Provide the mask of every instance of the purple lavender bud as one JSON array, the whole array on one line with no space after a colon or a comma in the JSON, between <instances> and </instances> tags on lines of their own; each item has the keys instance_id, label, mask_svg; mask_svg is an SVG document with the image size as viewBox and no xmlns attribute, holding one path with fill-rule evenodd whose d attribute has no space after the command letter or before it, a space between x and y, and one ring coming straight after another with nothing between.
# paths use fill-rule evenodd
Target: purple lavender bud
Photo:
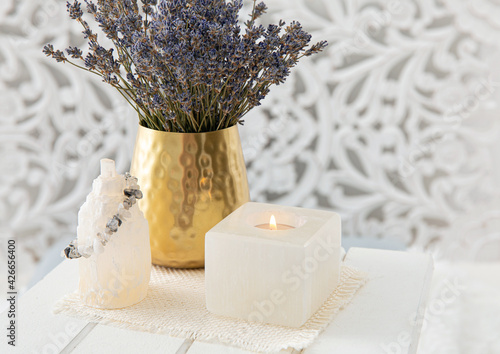
<instances>
[{"instance_id":1,"label":"purple lavender bud","mask_svg":"<svg viewBox=\"0 0 500 354\"><path fill-rule=\"evenodd\" d=\"M75 0L73 4L70 4L68 0L67 5L67 10L69 13L71 18L74 19L79 19L82 17L83 13L82 9L81 11L81 3Z\"/></svg>"},{"instance_id":2,"label":"purple lavender bud","mask_svg":"<svg viewBox=\"0 0 500 354\"><path fill-rule=\"evenodd\" d=\"M47 44L43 49L43 53L47 56L52 56L54 52L54 48L52 44Z\"/></svg>"}]
</instances>

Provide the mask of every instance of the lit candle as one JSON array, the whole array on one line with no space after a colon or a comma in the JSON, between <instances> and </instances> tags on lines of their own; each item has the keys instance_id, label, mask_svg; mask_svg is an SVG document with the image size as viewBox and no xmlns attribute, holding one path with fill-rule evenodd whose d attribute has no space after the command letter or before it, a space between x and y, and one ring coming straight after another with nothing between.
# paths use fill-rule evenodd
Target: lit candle
<instances>
[{"instance_id":1,"label":"lit candle","mask_svg":"<svg viewBox=\"0 0 500 354\"><path fill-rule=\"evenodd\" d=\"M340 271L340 248L341 228L339 215L331 212L257 203L246 203L219 223L206 234L205 243L205 285L207 309L213 313L256 322L262 322L293 327L299 327L309 319L321 306L338 284Z\"/></svg>"},{"instance_id":2,"label":"lit candle","mask_svg":"<svg viewBox=\"0 0 500 354\"><path fill-rule=\"evenodd\" d=\"M274 214L273 216L272 214L270 220L268 224L264 224L256 225L255 227L262 229L269 230L274 230L272 231L279 230L286 230L293 229L294 227L289 225L281 224L277 224Z\"/></svg>"}]
</instances>

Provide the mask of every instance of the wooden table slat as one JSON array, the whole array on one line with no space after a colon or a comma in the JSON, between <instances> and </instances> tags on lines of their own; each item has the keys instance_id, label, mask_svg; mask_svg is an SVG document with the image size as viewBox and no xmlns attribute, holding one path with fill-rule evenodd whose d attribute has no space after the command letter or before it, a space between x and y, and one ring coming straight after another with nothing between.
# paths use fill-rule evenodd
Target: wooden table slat
<instances>
[{"instance_id":1,"label":"wooden table slat","mask_svg":"<svg viewBox=\"0 0 500 354\"><path fill-rule=\"evenodd\" d=\"M416 321L415 316L423 309L428 295L433 269L433 262L430 255L393 251L356 248L351 248L345 259L345 263L369 274L369 280L346 308L339 312L335 318L314 343L303 352L307 354L341 353L346 354L379 354L390 353L415 354L421 324L422 310Z\"/></svg>"},{"instance_id":2,"label":"wooden table slat","mask_svg":"<svg viewBox=\"0 0 500 354\"><path fill-rule=\"evenodd\" d=\"M334 352L345 354L369 353L374 354L395 351L403 354L415 354L419 333L419 326L409 322L411 316L424 308L432 272L432 261L430 256L401 252L369 249L351 248L345 258L345 263L369 273L369 281L357 294L350 305L338 313L334 320L312 345L301 353L308 354L321 354ZM76 290L78 283L78 262L64 261L22 297L18 302L18 336L15 350L6 344L5 340L0 343L0 353L91 353L95 354L132 353L142 352L150 354L158 353L187 354L251 354L251 352L224 345L187 340L166 335L135 331L105 325L95 324L62 315L53 315L52 310L54 303L66 294ZM297 354L301 352L289 349L280 353ZM4 312L2 315L5 320L8 315Z\"/></svg>"},{"instance_id":3,"label":"wooden table slat","mask_svg":"<svg viewBox=\"0 0 500 354\"><path fill-rule=\"evenodd\" d=\"M77 319L61 315L54 315L52 311L53 305L66 294L76 290L78 283L78 262L66 260L59 265L43 279L17 300L17 342L15 348L7 344L4 335L0 343L0 353L27 353L31 354L42 353L58 353L65 348L76 335L87 325L87 321ZM2 325L7 319L7 313L1 313Z\"/></svg>"}]
</instances>

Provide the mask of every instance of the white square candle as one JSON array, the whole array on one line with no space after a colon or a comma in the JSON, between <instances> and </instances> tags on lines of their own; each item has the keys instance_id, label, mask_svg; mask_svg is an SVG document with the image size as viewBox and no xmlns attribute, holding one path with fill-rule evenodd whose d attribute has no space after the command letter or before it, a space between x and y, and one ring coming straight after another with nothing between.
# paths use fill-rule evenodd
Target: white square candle
<instances>
[{"instance_id":1,"label":"white square candle","mask_svg":"<svg viewBox=\"0 0 500 354\"><path fill-rule=\"evenodd\" d=\"M339 214L331 212L250 202L245 204L231 214L213 228L206 235L205 260L206 304L208 310L216 314L240 318L245 320L297 327L305 323L321 306L338 284L340 269L341 223ZM277 222L276 230L269 225L272 215Z\"/></svg>"}]
</instances>

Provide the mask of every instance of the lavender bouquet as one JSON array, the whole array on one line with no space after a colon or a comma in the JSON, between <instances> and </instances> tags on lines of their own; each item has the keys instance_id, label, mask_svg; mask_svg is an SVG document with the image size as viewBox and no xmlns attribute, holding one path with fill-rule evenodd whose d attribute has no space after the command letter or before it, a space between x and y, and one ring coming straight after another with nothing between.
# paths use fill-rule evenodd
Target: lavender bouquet
<instances>
[{"instance_id":1,"label":"lavender bouquet","mask_svg":"<svg viewBox=\"0 0 500 354\"><path fill-rule=\"evenodd\" d=\"M60 62L66 62L97 75L117 90L137 112L142 126L157 130L176 132L205 132L227 128L242 122L242 117L268 94L271 85L283 83L294 66L303 57L319 52L328 44L324 40L309 47L311 37L298 22L271 24L267 28L256 24L256 20L267 10L266 4L253 2L253 8L243 32L240 28L238 14L243 5L241 0L141 0L142 6L135 0L97 0L97 4L85 0L87 12L92 15L102 31L115 47L108 50L99 44L97 34L92 31L84 16L80 1L66 4L70 17L82 24L84 38L88 39L89 51L85 56L79 48L69 47L66 51L71 60L60 50L55 50L51 44L44 46L44 53Z\"/></svg>"}]
</instances>

